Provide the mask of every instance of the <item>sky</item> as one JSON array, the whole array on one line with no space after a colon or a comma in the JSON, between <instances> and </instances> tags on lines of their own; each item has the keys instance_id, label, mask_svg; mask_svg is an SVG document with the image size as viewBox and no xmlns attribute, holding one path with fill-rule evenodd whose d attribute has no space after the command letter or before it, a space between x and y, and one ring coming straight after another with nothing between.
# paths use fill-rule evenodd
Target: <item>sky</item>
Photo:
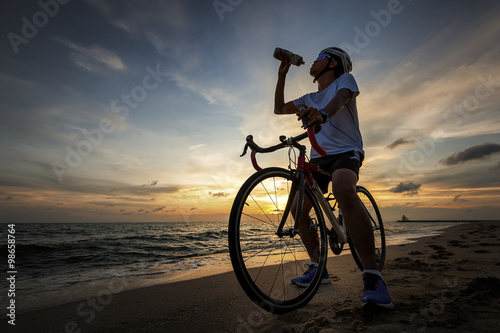
<instances>
[{"instance_id":1,"label":"sky","mask_svg":"<svg viewBox=\"0 0 500 333\"><path fill-rule=\"evenodd\" d=\"M0 50L0 221L8 223L37 222L116 222L227 221L232 202L243 182L254 172L248 156L240 158L247 135L252 134L261 146L276 144L280 135L290 136L302 132L295 116L274 116L274 93L279 62L271 57L276 46L301 54L310 65L324 47L340 46L350 54L360 92L357 103L366 156L358 181L375 196L385 220L397 220L404 214L411 219L499 219L500 208L500 1L403 0L369 1L159 0L142 1L80 0L4 1L0 16L2 43ZM306 65L289 69L285 91L287 101L317 90ZM287 151L259 157L260 166L288 166Z\"/></svg>"}]
</instances>

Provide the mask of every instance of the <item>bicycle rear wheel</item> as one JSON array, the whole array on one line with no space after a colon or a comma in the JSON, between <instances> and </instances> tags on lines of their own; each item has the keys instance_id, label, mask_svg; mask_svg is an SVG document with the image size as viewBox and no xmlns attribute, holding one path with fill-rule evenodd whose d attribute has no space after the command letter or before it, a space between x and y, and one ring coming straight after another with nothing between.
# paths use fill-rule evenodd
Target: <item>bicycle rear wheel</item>
<instances>
[{"instance_id":1,"label":"bicycle rear wheel","mask_svg":"<svg viewBox=\"0 0 500 333\"><path fill-rule=\"evenodd\" d=\"M231 212L228 231L230 255L234 271L240 284L250 299L263 309L272 313L281 314L294 310L308 303L319 287L324 276L327 256L327 234L320 208L309 187L306 186L305 197L312 202L313 206L309 215L310 221L310 230L316 230L319 238L319 267L309 286L305 288L301 288L291 283L291 278L302 275L305 271L304 265L311 262L299 235L293 237L288 235L280 237L276 234L284 213L288 201L294 199L295 195L292 191L292 185L299 181L291 171L279 168L269 168L258 171L246 181L235 198ZM289 230L294 228L294 220L291 213L287 217L283 230Z\"/></svg>"},{"instance_id":2,"label":"bicycle rear wheel","mask_svg":"<svg viewBox=\"0 0 500 333\"><path fill-rule=\"evenodd\" d=\"M385 233L382 218L378 207L373 197L366 188L357 185L357 193L369 216L374 236L375 246L375 251L377 263L377 268L380 272L385 264L386 250ZM358 253L352 243L350 237L348 240L352 255L356 263L360 270L363 270L363 265Z\"/></svg>"}]
</instances>

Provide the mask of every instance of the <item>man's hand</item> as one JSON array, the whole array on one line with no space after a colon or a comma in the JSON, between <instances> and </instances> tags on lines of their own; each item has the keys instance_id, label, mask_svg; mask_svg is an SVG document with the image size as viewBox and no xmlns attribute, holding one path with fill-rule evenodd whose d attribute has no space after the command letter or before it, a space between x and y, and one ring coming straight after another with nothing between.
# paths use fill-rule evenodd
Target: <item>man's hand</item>
<instances>
[{"instance_id":1,"label":"man's hand","mask_svg":"<svg viewBox=\"0 0 500 333\"><path fill-rule=\"evenodd\" d=\"M319 111L318 109L311 107L308 108L303 110L296 113L297 117L298 115L298 120L301 121L303 117L304 118L306 119L308 126L311 126L317 123L321 124L322 122L323 124L323 117Z\"/></svg>"},{"instance_id":2,"label":"man's hand","mask_svg":"<svg viewBox=\"0 0 500 333\"><path fill-rule=\"evenodd\" d=\"M279 68L278 75L282 77L286 76L288 72L291 65L292 64L288 61L282 61Z\"/></svg>"}]
</instances>

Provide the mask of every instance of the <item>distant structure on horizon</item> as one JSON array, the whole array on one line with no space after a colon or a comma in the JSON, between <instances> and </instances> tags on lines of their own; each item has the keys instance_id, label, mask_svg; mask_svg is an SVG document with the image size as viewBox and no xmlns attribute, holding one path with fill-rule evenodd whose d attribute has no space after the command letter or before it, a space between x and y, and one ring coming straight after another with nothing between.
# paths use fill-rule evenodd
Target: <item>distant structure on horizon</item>
<instances>
[{"instance_id":1,"label":"distant structure on horizon","mask_svg":"<svg viewBox=\"0 0 500 333\"><path fill-rule=\"evenodd\" d=\"M495 221L499 221L497 220L411 220L407 217L404 214L400 220L397 220L397 222L412 222L410 223L417 222L449 222L454 223L473 222L486 222L486 221L490 222Z\"/></svg>"},{"instance_id":2,"label":"distant structure on horizon","mask_svg":"<svg viewBox=\"0 0 500 333\"><path fill-rule=\"evenodd\" d=\"M398 222L409 222L409 220L404 214L401 219L402 220L398 220Z\"/></svg>"}]
</instances>

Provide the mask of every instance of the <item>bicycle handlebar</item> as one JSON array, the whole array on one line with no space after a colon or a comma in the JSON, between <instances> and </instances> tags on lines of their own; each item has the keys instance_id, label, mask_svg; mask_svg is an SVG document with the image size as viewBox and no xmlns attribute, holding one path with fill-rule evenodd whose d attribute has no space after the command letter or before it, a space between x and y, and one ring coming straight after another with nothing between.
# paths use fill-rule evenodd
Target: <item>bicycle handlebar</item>
<instances>
[{"instance_id":1,"label":"bicycle handlebar","mask_svg":"<svg viewBox=\"0 0 500 333\"><path fill-rule=\"evenodd\" d=\"M244 156L247 152L249 147L253 152L264 153L269 153L286 147L290 145L300 149L304 146L298 144L298 141L302 140L307 137L307 133L300 134L301 135L287 139L280 137L281 143L267 148L263 148L256 144L253 140L253 136L249 134L246 138L247 143L246 143L244 150L240 157Z\"/></svg>"},{"instance_id":2,"label":"bicycle handlebar","mask_svg":"<svg viewBox=\"0 0 500 333\"><path fill-rule=\"evenodd\" d=\"M246 138L247 143L245 145L243 152L239 157L245 156L249 147L252 151L251 155L252 163L255 169L259 170L260 168L257 163L255 157L256 153L269 153L284 148L288 146L292 146L301 150L306 148L302 145L298 143L298 142L308 137L310 141L312 148L322 156L326 156L326 152L317 142L315 134L321 130L321 124L316 124L312 126L307 126L306 118L302 118L304 127L308 131L297 136L286 139L284 136L280 136L281 143L276 145L265 148L258 146L253 140L253 136L249 134Z\"/></svg>"}]
</instances>

